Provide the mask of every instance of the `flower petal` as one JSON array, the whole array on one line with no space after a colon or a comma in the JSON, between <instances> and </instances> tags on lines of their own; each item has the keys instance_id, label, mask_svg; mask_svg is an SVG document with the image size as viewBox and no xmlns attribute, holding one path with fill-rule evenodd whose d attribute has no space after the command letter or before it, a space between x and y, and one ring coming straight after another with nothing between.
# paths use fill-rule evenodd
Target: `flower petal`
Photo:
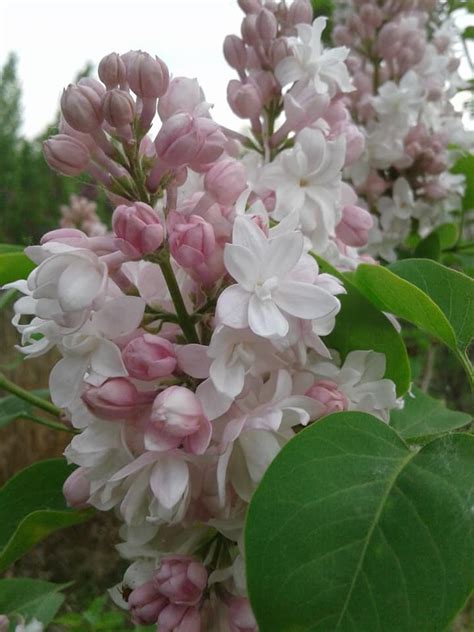
<instances>
[{"instance_id":1,"label":"flower petal","mask_svg":"<svg viewBox=\"0 0 474 632\"><path fill-rule=\"evenodd\" d=\"M185 493L187 489L189 481L189 471L188 466L183 460L170 456L163 456L156 464L153 468L150 480L150 485L153 493L160 503L167 509L171 509L178 503Z\"/></svg>"},{"instance_id":2,"label":"flower petal","mask_svg":"<svg viewBox=\"0 0 474 632\"><path fill-rule=\"evenodd\" d=\"M224 251L224 263L227 270L232 277L247 291L251 291L254 286L256 281L259 277L261 262L252 251L245 247L234 244L226 244Z\"/></svg>"},{"instance_id":3,"label":"flower petal","mask_svg":"<svg viewBox=\"0 0 474 632\"><path fill-rule=\"evenodd\" d=\"M310 319L326 317L331 314L336 314L340 309L340 303L338 299L324 290L316 286L310 284L290 281L280 283L280 284L273 294L274 300L279 307L288 313L294 316L305 319Z\"/></svg>"},{"instance_id":4,"label":"flower petal","mask_svg":"<svg viewBox=\"0 0 474 632\"><path fill-rule=\"evenodd\" d=\"M251 294L238 285L232 285L223 291L218 300L216 308L216 314L218 322L235 329L242 329L248 327L248 311L249 301Z\"/></svg>"},{"instance_id":5,"label":"flower petal","mask_svg":"<svg viewBox=\"0 0 474 632\"><path fill-rule=\"evenodd\" d=\"M256 295L252 295L249 303L248 316L248 323L253 332L260 336L267 337L277 336L282 337L286 335L289 328L289 324L275 304L272 299L261 300Z\"/></svg>"}]
</instances>

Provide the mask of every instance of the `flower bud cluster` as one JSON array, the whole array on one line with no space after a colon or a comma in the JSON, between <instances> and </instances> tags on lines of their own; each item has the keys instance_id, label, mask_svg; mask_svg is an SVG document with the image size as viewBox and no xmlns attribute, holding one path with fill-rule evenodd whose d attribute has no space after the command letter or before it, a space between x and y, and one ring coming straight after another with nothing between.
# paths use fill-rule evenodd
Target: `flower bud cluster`
<instances>
[{"instance_id":1,"label":"flower bud cluster","mask_svg":"<svg viewBox=\"0 0 474 632\"><path fill-rule=\"evenodd\" d=\"M92 78L84 78L64 90L61 100L61 118L58 134L45 141L43 149L45 158L52 169L71 177L84 172L103 185L114 203L139 200L154 205L164 194L165 190L175 189L177 180L182 183L186 178L188 168L202 173L223 154L227 139L209 115L202 91L195 80L178 77L170 80L168 68L162 60L141 51L131 51L123 55L112 53L102 59L98 68L100 81ZM154 139L147 136L156 118L157 108L161 119L161 125Z\"/></svg>"},{"instance_id":2,"label":"flower bud cluster","mask_svg":"<svg viewBox=\"0 0 474 632\"><path fill-rule=\"evenodd\" d=\"M436 16L442 14L443 6L436 0L415 0L404 2L383 1L376 4L367 1L353 0L344 10L336 11L333 39L336 44L343 44L351 49L348 61L356 89L348 98L352 114L365 136L366 148L362 158L348 170L350 180L374 216L374 227L370 230L368 252L388 260L396 259L396 250L409 237L424 238L438 225L450 221L453 212L459 209L463 188L463 178L450 173L456 154L449 146L455 145L464 150L473 149L474 135L464 132L459 113L455 112L450 100L462 85L457 69L459 62L454 52L461 36L449 18L441 24L436 23Z\"/></svg>"}]
</instances>

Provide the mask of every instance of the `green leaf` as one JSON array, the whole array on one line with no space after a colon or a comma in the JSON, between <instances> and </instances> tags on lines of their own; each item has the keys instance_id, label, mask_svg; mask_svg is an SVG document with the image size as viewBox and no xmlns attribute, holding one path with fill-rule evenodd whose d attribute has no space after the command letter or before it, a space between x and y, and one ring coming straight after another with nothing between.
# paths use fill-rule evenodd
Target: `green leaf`
<instances>
[{"instance_id":1,"label":"green leaf","mask_svg":"<svg viewBox=\"0 0 474 632\"><path fill-rule=\"evenodd\" d=\"M474 26L470 26L466 27L462 34L463 39L474 39Z\"/></svg>"},{"instance_id":2,"label":"green leaf","mask_svg":"<svg viewBox=\"0 0 474 632\"><path fill-rule=\"evenodd\" d=\"M438 307L443 313L455 334L457 347L464 351L474 336L474 283L470 278L463 274L431 261L422 261L404 260L390 265L390 270L400 277L411 283L425 293Z\"/></svg>"},{"instance_id":3,"label":"green leaf","mask_svg":"<svg viewBox=\"0 0 474 632\"><path fill-rule=\"evenodd\" d=\"M25 415L32 414L33 406L29 403L13 395L11 395L0 399L0 428L17 419L21 418ZM38 396L48 400L48 389L38 389L31 392Z\"/></svg>"},{"instance_id":4,"label":"green leaf","mask_svg":"<svg viewBox=\"0 0 474 632\"><path fill-rule=\"evenodd\" d=\"M462 205L464 211L470 210L474 208L474 154L463 154L456 162L452 169L451 168L452 173L464 175L466 186Z\"/></svg>"},{"instance_id":5,"label":"green leaf","mask_svg":"<svg viewBox=\"0 0 474 632\"><path fill-rule=\"evenodd\" d=\"M361 264L353 277L359 290L378 308L413 323L421 329L444 343L455 352L472 380L472 370L465 354L466 348L474 333L474 281L465 275L428 260L407 259L391 265L389 269L380 266Z\"/></svg>"},{"instance_id":6,"label":"green leaf","mask_svg":"<svg viewBox=\"0 0 474 632\"><path fill-rule=\"evenodd\" d=\"M418 258L424 258L431 259L436 261L440 259L441 253L441 244L440 239L436 232L433 232L425 238L420 241L417 245L414 252L414 256Z\"/></svg>"},{"instance_id":7,"label":"green leaf","mask_svg":"<svg viewBox=\"0 0 474 632\"><path fill-rule=\"evenodd\" d=\"M0 243L0 254L15 252L19 252L23 251L24 247L22 246L7 244Z\"/></svg>"},{"instance_id":8,"label":"green leaf","mask_svg":"<svg viewBox=\"0 0 474 632\"><path fill-rule=\"evenodd\" d=\"M412 395L407 395L405 399L404 408L400 410L392 410L390 416L390 425L407 441L425 440L430 437L464 427L472 421L471 415L446 408L442 402L424 393L416 387L412 387Z\"/></svg>"},{"instance_id":9,"label":"green leaf","mask_svg":"<svg viewBox=\"0 0 474 632\"><path fill-rule=\"evenodd\" d=\"M21 615L27 620L35 618L46 626L51 622L65 599L61 591L70 584L56 584L48 582L26 578L16 578L14 579L0 579L0 612L10 617L14 615Z\"/></svg>"},{"instance_id":10,"label":"green leaf","mask_svg":"<svg viewBox=\"0 0 474 632\"><path fill-rule=\"evenodd\" d=\"M474 543L473 508L474 436L454 433L435 440L418 452L410 450L394 430L366 413L345 412L328 416L298 434L287 444L269 467L249 506L245 535L248 588L251 601L261 632L443 632L474 589Z\"/></svg>"},{"instance_id":11,"label":"green leaf","mask_svg":"<svg viewBox=\"0 0 474 632\"><path fill-rule=\"evenodd\" d=\"M319 265L322 271L332 274L342 281L348 294L338 296L341 302L341 312L337 315L335 329L324 340L328 347L336 349L344 359L351 350L372 350L386 354L386 368L385 377L394 381L399 397L408 390L411 380L410 364L403 340L390 321L364 297L348 275L343 275L333 268L326 262L317 257Z\"/></svg>"},{"instance_id":12,"label":"green leaf","mask_svg":"<svg viewBox=\"0 0 474 632\"><path fill-rule=\"evenodd\" d=\"M35 267L35 265L23 252L8 252L0 255L0 286L17 280L26 278Z\"/></svg>"},{"instance_id":13,"label":"green leaf","mask_svg":"<svg viewBox=\"0 0 474 632\"><path fill-rule=\"evenodd\" d=\"M457 242L459 233L458 228L455 224L451 223L446 223L439 226L434 230L432 234L436 234L439 238L440 244L442 250L452 248Z\"/></svg>"},{"instance_id":14,"label":"green leaf","mask_svg":"<svg viewBox=\"0 0 474 632\"><path fill-rule=\"evenodd\" d=\"M56 530L83 522L91 516L91 510L73 510L67 507L62 492L62 485L74 468L67 465L64 459L53 459L35 463L16 474L0 490L0 572L19 558L28 550Z\"/></svg>"}]
</instances>

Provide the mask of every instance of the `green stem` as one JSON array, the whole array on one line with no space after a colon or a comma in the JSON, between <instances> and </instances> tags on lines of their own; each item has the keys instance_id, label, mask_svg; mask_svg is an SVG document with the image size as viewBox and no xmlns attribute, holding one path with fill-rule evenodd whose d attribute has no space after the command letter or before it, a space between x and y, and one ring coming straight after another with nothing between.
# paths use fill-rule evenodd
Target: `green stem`
<instances>
[{"instance_id":1,"label":"green stem","mask_svg":"<svg viewBox=\"0 0 474 632\"><path fill-rule=\"evenodd\" d=\"M4 375L0 374L0 389L8 392L18 397L23 400L28 402L34 406L43 410L54 416L59 417L61 413L60 409L53 404L44 399L37 396L27 391L5 377Z\"/></svg>"},{"instance_id":2,"label":"green stem","mask_svg":"<svg viewBox=\"0 0 474 632\"><path fill-rule=\"evenodd\" d=\"M177 282L169 258L161 258L158 262L166 282L179 320L179 323L186 339L190 343L199 343L199 339L191 318L190 317L187 311Z\"/></svg>"},{"instance_id":3,"label":"green stem","mask_svg":"<svg viewBox=\"0 0 474 632\"><path fill-rule=\"evenodd\" d=\"M35 423L49 428L54 430L66 432L72 434L77 434L77 431L62 424L47 420L43 418L34 416L32 415L22 414L20 418L26 419Z\"/></svg>"}]
</instances>

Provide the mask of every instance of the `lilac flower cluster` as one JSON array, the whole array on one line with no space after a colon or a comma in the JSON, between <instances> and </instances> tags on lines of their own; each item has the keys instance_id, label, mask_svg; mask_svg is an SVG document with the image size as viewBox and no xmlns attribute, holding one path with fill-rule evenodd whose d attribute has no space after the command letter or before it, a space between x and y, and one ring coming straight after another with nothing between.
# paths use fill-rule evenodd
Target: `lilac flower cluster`
<instances>
[{"instance_id":1,"label":"lilac flower cluster","mask_svg":"<svg viewBox=\"0 0 474 632\"><path fill-rule=\"evenodd\" d=\"M463 84L458 72L459 60L455 53L460 41L459 33L450 18L438 20L444 9L437 0L386 0L376 3L365 0L351 0L335 15L334 42L348 46L351 51L347 61L356 89L347 99L354 120L365 134L366 146L361 159L348 170L348 176L376 220L369 236L369 253L390 261L396 258L396 250L412 232L424 238L437 226L451 220L453 211L459 210L464 188L464 179L449 172L459 151L473 148L474 135L464 130L459 113L455 111L450 101Z\"/></svg>"},{"instance_id":2,"label":"lilac flower cluster","mask_svg":"<svg viewBox=\"0 0 474 632\"><path fill-rule=\"evenodd\" d=\"M351 121L343 98L352 88L346 64L347 48L325 49L320 42L325 19L313 22L310 5L304 0L291 4L240 0L245 15L241 35L225 38L224 53L240 79L229 82L228 97L233 110L251 123L249 137L218 126L197 80L170 76L164 62L141 51L108 55L99 63L99 80L83 79L63 92L60 134L45 142L44 153L51 167L69 176L85 171L103 185L115 207L110 234L89 235L75 228L62 228L46 234L39 245L25 250L37 266L27 280L11 284L24 295L15 304L14 323L22 337L22 353L33 358L56 346L62 356L50 374L50 396L78 431L66 450L66 458L78 467L64 485L65 496L73 507L90 505L104 511L113 509L122 521L120 555L132 562L114 599L129 610L135 623L156 624L161 632L249 632L257 629L247 598L242 550L243 525L250 498L272 459L299 429L329 413L346 410L367 411L386 423L390 410L398 405L393 382L385 378L385 356L370 350L354 350L342 360L323 340L334 328L344 287L333 275L322 273L311 251L324 255L342 269L356 266L372 222L370 214L356 204L356 193L342 181L342 168L353 164L363 150L363 138Z\"/></svg>"}]
</instances>

